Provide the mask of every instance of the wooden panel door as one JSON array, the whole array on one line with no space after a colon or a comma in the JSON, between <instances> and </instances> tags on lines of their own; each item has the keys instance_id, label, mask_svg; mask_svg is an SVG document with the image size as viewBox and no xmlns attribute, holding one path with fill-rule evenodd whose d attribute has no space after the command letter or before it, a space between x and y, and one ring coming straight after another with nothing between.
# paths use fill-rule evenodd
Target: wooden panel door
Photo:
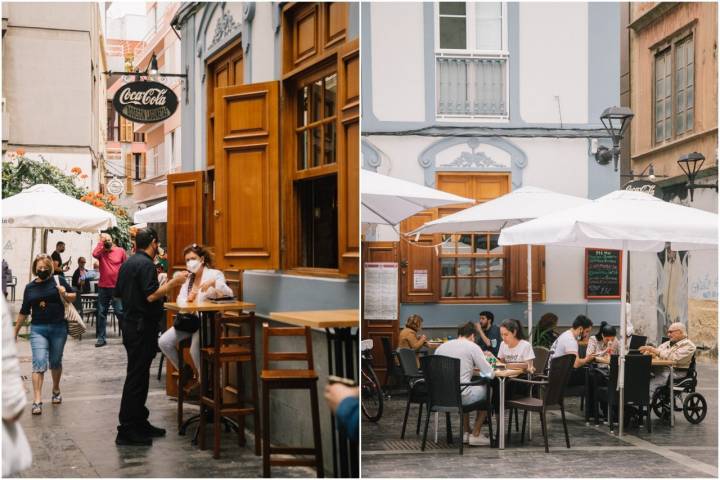
<instances>
[{"instance_id":1,"label":"wooden panel door","mask_svg":"<svg viewBox=\"0 0 720 480\"><path fill-rule=\"evenodd\" d=\"M527 301L527 245L515 245L506 248L506 252L509 251L510 277L510 285L511 301ZM545 247L541 245L534 245L532 248L532 297L533 301L545 301Z\"/></svg>"},{"instance_id":2,"label":"wooden panel door","mask_svg":"<svg viewBox=\"0 0 720 480\"><path fill-rule=\"evenodd\" d=\"M387 368L382 338L387 338L393 350L396 348L399 338L399 319L391 320L366 320L363 314L361 325L361 335L363 339L373 339L373 367L378 375L381 384L385 384L385 379ZM363 250L362 258L363 264L367 262L398 262L398 242L363 242L362 246Z\"/></svg>"},{"instance_id":3,"label":"wooden panel door","mask_svg":"<svg viewBox=\"0 0 720 480\"><path fill-rule=\"evenodd\" d=\"M216 196L214 209L216 256L218 265L225 269L278 269L279 262L279 81L219 88L215 89L215 176Z\"/></svg>"},{"instance_id":4,"label":"wooden panel door","mask_svg":"<svg viewBox=\"0 0 720 480\"><path fill-rule=\"evenodd\" d=\"M401 302L406 303L422 303L437 302L439 298L438 277L438 257L436 249L431 247L440 242L440 235L422 235L418 239L412 238L410 243L404 240L400 240L400 282ZM430 210L419 213L401 223L401 233L407 233L437 218L435 210ZM426 286L416 288L413 279L416 271L421 275L424 270L427 280Z\"/></svg>"},{"instance_id":5,"label":"wooden panel door","mask_svg":"<svg viewBox=\"0 0 720 480\"><path fill-rule=\"evenodd\" d=\"M359 193L359 98L359 42L355 40L343 46L338 53L338 119L337 123L338 135L338 169L339 173L338 198L338 239L339 269L342 274L358 274L360 238L359 229L360 220L358 199Z\"/></svg>"}]
</instances>

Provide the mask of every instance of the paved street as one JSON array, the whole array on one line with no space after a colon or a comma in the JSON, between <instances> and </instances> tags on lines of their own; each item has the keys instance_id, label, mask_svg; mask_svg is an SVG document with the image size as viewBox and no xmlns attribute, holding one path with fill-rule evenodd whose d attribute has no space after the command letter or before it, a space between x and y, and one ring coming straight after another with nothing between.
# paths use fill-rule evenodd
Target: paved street
<instances>
[{"instance_id":1,"label":"paved street","mask_svg":"<svg viewBox=\"0 0 720 480\"><path fill-rule=\"evenodd\" d=\"M237 445L237 434L223 432L221 459L213 460L211 450L201 451L190 443L192 428L186 437L176 434L176 402L165 395L165 368L161 381L157 381L158 355L153 364L148 405L151 412L150 422L168 430L167 437L156 439L152 447L119 447L114 444L122 388L125 376L125 352L120 339L108 324L108 346L101 348L94 348L94 327L89 327L88 335L80 342L68 338L63 361L64 374L61 385L63 404L56 407L50 403L51 383L48 373L43 390L43 415L31 416L29 406L32 401L31 368L31 354L28 341L18 341L21 370L28 393L28 406L21 420L33 451L33 466L22 473L23 477L262 477L261 458L254 455L252 435L247 434L247 444L244 448ZM294 477L315 477L315 470L303 467L273 467L273 476ZM197 412L197 407L186 404L186 416ZM208 430L208 446L211 442L211 430ZM17 311L19 304L15 303L13 310Z\"/></svg>"},{"instance_id":2,"label":"paved street","mask_svg":"<svg viewBox=\"0 0 720 480\"><path fill-rule=\"evenodd\" d=\"M688 424L681 412L676 413L676 427L672 429L653 416L652 434L648 434L645 428L627 430L622 439L610 434L607 425L586 426L576 398L568 399L568 427L572 449L566 449L559 411L548 413L550 453L546 455L537 414L533 421L533 440L521 447L518 434L513 432L510 445L503 451L486 447L466 447L463 457L459 456L457 446L448 447L444 440L444 418L440 420L439 444L432 443L433 422L431 418L426 451L420 451L421 437L415 436L415 424L417 417L417 405L411 408L405 440L399 440L406 398L398 395L387 402L380 423L375 424L362 420L362 473L364 477L576 477L718 477L717 398L717 364L699 363L698 369L700 382L699 390L708 402L709 412L700 425ZM453 427L457 433L458 424L456 415L453 419Z\"/></svg>"}]
</instances>

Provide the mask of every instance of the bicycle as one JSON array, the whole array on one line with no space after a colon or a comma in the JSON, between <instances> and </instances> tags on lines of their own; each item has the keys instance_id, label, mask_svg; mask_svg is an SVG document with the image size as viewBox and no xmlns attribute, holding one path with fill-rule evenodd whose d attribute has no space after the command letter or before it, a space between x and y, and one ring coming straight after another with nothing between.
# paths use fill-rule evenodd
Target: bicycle
<instances>
[{"instance_id":1,"label":"bicycle","mask_svg":"<svg viewBox=\"0 0 720 480\"><path fill-rule=\"evenodd\" d=\"M376 422L381 418L383 410L383 393L380 382L372 366L372 356L373 340L369 339L361 341L361 405L363 414L370 422Z\"/></svg>"}]
</instances>

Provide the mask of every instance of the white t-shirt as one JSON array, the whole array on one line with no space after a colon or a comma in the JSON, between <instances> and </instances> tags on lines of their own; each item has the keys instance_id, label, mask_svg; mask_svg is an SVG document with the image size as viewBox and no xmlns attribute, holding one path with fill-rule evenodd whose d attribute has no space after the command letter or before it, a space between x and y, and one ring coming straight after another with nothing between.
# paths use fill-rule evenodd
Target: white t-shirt
<instances>
[{"instance_id":1,"label":"white t-shirt","mask_svg":"<svg viewBox=\"0 0 720 480\"><path fill-rule=\"evenodd\" d=\"M466 383L470 382L474 374L474 368L479 369L481 376L489 378L494 378L494 371L486 359L484 354L480 347L475 343L465 338L459 338L447 342L443 344L435 350L435 355L441 355L454 358L458 358L461 362L460 367L460 379L461 383ZM469 388L462 391L463 395L471 393Z\"/></svg>"},{"instance_id":2,"label":"white t-shirt","mask_svg":"<svg viewBox=\"0 0 720 480\"><path fill-rule=\"evenodd\" d=\"M511 348L504 342L501 343L497 357L506 363L521 363L526 362L535 358L534 352L530 343L525 340L520 340L516 346Z\"/></svg>"},{"instance_id":3,"label":"white t-shirt","mask_svg":"<svg viewBox=\"0 0 720 480\"><path fill-rule=\"evenodd\" d=\"M199 291L196 297L196 301L200 303L206 300L226 296L233 296L233 291L227 285L223 274L220 270L204 268L201 279L195 279L193 286L197 285L199 287L204 283L213 280L215 285L211 287L205 292ZM182 302L186 301L189 294L189 286L190 280L189 276L182 286L175 301Z\"/></svg>"},{"instance_id":4,"label":"white t-shirt","mask_svg":"<svg viewBox=\"0 0 720 480\"><path fill-rule=\"evenodd\" d=\"M556 340L551 347L552 354L551 359L572 353L577 354L579 350L578 347L578 343L571 329L569 329L562 333Z\"/></svg>"}]
</instances>

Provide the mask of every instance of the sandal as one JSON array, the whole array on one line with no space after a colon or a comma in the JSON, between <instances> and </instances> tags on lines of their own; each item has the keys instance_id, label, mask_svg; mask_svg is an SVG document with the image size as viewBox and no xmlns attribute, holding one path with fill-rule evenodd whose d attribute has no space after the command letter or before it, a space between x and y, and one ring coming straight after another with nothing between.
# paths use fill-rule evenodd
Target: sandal
<instances>
[{"instance_id":1,"label":"sandal","mask_svg":"<svg viewBox=\"0 0 720 480\"><path fill-rule=\"evenodd\" d=\"M53 392L52 397L52 404L61 404L62 402L62 397L60 392L58 391L57 393Z\"/></svg>"},{"instance_id":2,"label":"sandal","mask_svg":"<svg viewBox=\"0 0 720 480\"><path fill-rule=\"evenodd\" d=\"M32 410L31 408L32 415L40 415L42 412L42 402L38 402L40 403L32 403Z\"/></svg>"}]
</instances>

